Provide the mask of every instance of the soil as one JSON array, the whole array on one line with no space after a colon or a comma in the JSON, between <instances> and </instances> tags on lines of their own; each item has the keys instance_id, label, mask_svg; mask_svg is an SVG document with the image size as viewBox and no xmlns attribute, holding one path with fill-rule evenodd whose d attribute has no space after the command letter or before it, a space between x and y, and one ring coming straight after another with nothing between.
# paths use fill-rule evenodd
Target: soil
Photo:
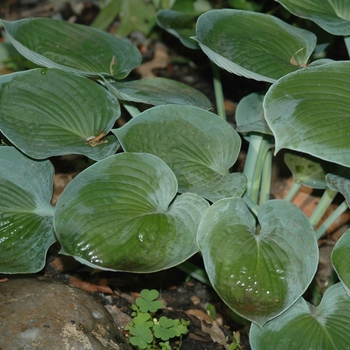
<instances>
[{"instance_id":1,"label":"soil","mask_svg":"<svg viewBox=\"0 0 350 350\"><path fill-rule=\"evenodd\" d=\"M240 324L234 321L231 311L222 301L211 287L192 278L177 268L151 274L137 274L97 271L80 264L73 259L59 254L59 243L49 249L46 267L37 275L58 280L85 290L89 292L108 309L121 329L129 322L131 314L131 306L142 289L157 289L165 306L159 314L174 318L183 318L191 321L188 334L182 339L181 350L204 350L225 349L232 341L233 331L241 338L240 347L246 350L250 349L248 338L249 324ZM139 35L137 40L144 59L142 65L131 74L139 77L158 76L174 79L187 84L203 92L212 101L215 112L215 103L210 65L201 52L186 49L174 38L163 32L156 41ZM90 24L98 12L98 1L57 1L33 0L25 1L9 0L0 4L0 19L13 20L29 17L50 17L60 15L63 19L78 23ZM267 89L265 84L238 77L222 72L223 87L225 92L225 104L228 121L235 125L234 116L236 105L241 98L251 92ZM81 171L89 165L89 161L81 156L64 156L51 159L55 167L54 194L51 203L55 204L64 187ZM330 260L331 248L348 227L349 217L347 213L327 234L325 238L320 242L321 250L320 268L318 274L318 283L324 288L333 272ZM274 179L272 186L272 197L282 198L291 184L290 173L284 168L280 155L275 160ZM309 216L319 197L304 187L294 200ZM239 171L243 169L245 155L243 149L236 169ZM200 266L203 262L197 254L190 261ZM209 305L215 306L216 316L207 312ZM119 121L120 125L128 120L127 114L123 114ZM12 276L0 275L3 281ZM178 63L180 59L186 58L185 63ZM79 11L73 6L79 6Z\"/></svg>"}]
</instances>

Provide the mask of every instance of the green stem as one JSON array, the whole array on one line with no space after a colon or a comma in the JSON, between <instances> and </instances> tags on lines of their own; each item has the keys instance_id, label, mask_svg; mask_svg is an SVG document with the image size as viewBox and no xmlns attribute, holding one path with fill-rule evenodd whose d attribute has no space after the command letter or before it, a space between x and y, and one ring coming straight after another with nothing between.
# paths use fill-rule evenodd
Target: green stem
<instances>
[{"instance_id":1,"label":"green stem","mask_svg":"<svg viewBox=\"0 0 350 350\"><path fill-rule=\"evenodd\" d=\"M334 191L327 187L320 201L313 212L309 220L312 226L315 228L332 202L338 191Z\"/></svg>"},{"instance_id":2,"label":"green stem","mask_svg":"<svg viewBox=\"0 0 350 350\"><path fill-rule=\"evenodd\" d=\"M292 201L295 196L301 187L303 185L300 183L293 182L293 183L286 196L284 199L288 201Z\"/></svg>"},{"instance_id":3,"label":"green stem","mask_svg":"<svg viewBox=\"0 0 350 350\"><path fill-rule=\"evenodd\" d=\"M348 209L348 206L345 200L341 205L339 205L337 209L331 214L315 232L317 240L321 238L329 228L340 216L343 213Z\"/></svg>"},{"instance_id":4,"label":"green stem","mask_svg":"<svg viewBox=\"0 0 350 350\"><path fill-rule=\"evenodd\" d=\"M249 138L249 145L245 164L243 172L247 179L247 190L246 192L248 196L251 196L253 191L253 183L255 180L256 165L260 148L263 140L263 136L260 134L251 134Z\"/></svg>"},{"instance_id":5,"label":"green stem","mask_svg":"<svg viewBox=\"0 0 350 350\"><path fill-rule=\"evenodd\" d=\"M349 57L350 55L350 36L344 36L344 40L348 53Z\"/></svg>"},{"instance_id":6,"label":"green stem","mask_svg":"<svg viewBox=\"0 0 350 350\"><path fill-rule=\"evenodd\" d=\"M260 188L259 205L261 205L270 199L271 189L271 182L272 160L272 149L269 147L267 150L263 164L261 180Z\"/></svg>"},{"instance_id":7,"label":"green stem","mask_svg":"<svg viewBox=\"0 0 350 350\"><path fill-rule=\"evenodd\" d=\"M225 120L226 120L226 115L224 103L224 98L221 81L219 68L215 63L211 62L211 64L213 75L213 83L215 94L216 103L218 115Z\"/></svg>"},{"instance_id":8,"label":"green stem","mask_svg":"<svg viewBox=\"0 0 350 350\"><path fill-rule=\"evenodd\" d=\"M261 189L262 183L261 185L262 174L267 153L270 151L271 145L269 141L263 135L259 135L260 139L256 139L256 135L251 134L250 142L254 142L257 141L257 148L253 151L257 151L256 157L254 160L254 167L251 175L250 173L251 180L247 188L248 194L252 200L256 203L258 203L259 194ZM266 190L269 190L270 186L269 184ZM249 154L249 149L248 152ZM268 180L263 180L266 181Z\"/></svg>"}]
</instances>

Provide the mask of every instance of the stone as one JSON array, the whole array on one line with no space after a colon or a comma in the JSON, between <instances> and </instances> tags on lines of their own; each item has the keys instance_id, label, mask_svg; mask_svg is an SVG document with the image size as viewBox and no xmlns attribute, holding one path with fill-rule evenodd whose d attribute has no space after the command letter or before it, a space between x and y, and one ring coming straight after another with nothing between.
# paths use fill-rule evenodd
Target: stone
<instances>
[{"instance_id":1,"label":"stone","mask_svg":"<svg viewBox=\"0 0 350 350\"><path fill-rule=\"evenodd\" d=\"M98 350L102 349L115 350L133 350L115 324L112 317L102 304L96 301L85 291L52 281L43 281L32 278L10 278L7 282L0 283L0 350L51 350Z\"/></svg>"}]
</instances>

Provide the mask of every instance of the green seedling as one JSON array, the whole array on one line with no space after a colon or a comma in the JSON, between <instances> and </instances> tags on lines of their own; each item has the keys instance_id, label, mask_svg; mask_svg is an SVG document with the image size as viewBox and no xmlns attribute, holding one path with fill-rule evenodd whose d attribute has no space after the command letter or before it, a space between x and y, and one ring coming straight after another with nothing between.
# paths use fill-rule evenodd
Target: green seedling
<instances>
[{"instance_id":1,"label":"green seedling","mask_svg":"<svg viewBox=\"0 0 350 350\"><path fill-rule=\"evenodd\" d=\"M162 308L163 304L161 300L157 300L159 294L157 290L141 290L141 297L137 298L135 302L132 306L133 313L132 311L133 320L124 328L130 332L130 342L136 349L147 349L154 350L158 349L165 350L170 350L172 349L169 343L169 340L177 337L178 345L172 348L174 349L180 349L182 336L188 332L189 321L185 321L184 319L172 319L162 316L158 319L155 317L155 313Z\"/></svg>"}]
</instances>

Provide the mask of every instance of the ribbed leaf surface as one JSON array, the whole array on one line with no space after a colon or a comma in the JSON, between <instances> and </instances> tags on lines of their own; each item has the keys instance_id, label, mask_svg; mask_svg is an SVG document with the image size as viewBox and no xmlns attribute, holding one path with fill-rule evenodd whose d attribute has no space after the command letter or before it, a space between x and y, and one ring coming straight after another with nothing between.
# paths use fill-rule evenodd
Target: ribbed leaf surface
<instances>
[{"instance_id":1,"label":"ribbed leaf surface","mask_svg":"<svg viewBox=\"0 0 350 350\"><path fill-rule=\"evenodd\" d=\"M276 142L276 152L283 148L287 148L307 153L322 159L350 167L350 143L349 139L350 129L349 116L350 94L349 84L350 74L350 61L340 61L305 69L288 75L282 78L271 87L267 93L264 100L265 118L274 134Z\"/></svg>"},{"instance_id":2,"label":"ribbed leaf surface","mask_svg":"<svg viewBox=\"0 0 350 350\"><path fill-rule=\"evenodd\" d=\"M340 283L338 283L328 288L319 306L316 308L301 298L289 309L281 315L268 323L261 329L252 323L250 334L250 343L253 350L267 350L274 349L278 350L295 349L303 349L344 350L349 349L350 339L350 314L348 311L350 307L350 300Z\"/></svg>"},{"instance_id":3,"label":"ribbed leaf surface","mask_svg":"<svg viewBox=\"0 0 350 350\"><path fill-rule=\"evenodd\" d=\"M239 153L241 141L238 135L230 125L213 113L194 107L170 105L165 105L149 109L137 116L121 128L112 130L119 140L124 150L128 152L145 152L155 154L166 162L174 172L179 184L179 192L191 192L196 193L212 201L229 196L240 196L244 193L246 186L246 178L241 173L229 173L229 170L235 162Z\"/></svg>"},{"instance_id":4,"label":"ribbed leaf surface","mask_svg":"<svg viewBox=\"0 0 350 350\"><path fill-rule=\"evenodd\" d=\"M54 171L50 161L35 161L28 158L12 147L2 147L0 149L0 245L0 273L33 273L42 269L45 263L46 253L49 247L56 239L53 230L53 224L52 220L54 209L50 204L52 193L52 182Z\"/></svg>"},{"instance_id":5,"label":"ribbed leaf surface","mask_svg":"<svg viewBox=\"0 0 350 350\"><path fill-rule=\"evenodd\" d=\"M57 69L48 69L44 68L15 73L0 77L0 130L13 144L31 157L41 159L53 156L68 154L82 154L95 160L114 154L119 146L117 139L113 135L92 144L94 137L103 134L108 134L120 114L119 102L113 95L87 78L64 72Z\"/></svg>"},{"instance_id":6,"label":"ribbed leaf surface","mask_svg":"<svg viewBox=\"0 0 350 350\"><path fill-rule=\"evenodd\" d=\"M248 11L224 9L210 11L200 16L196 26L196 39L204 53L215 63L220 67L234 74L261 81L273 82L287 74L298 70L307 64L310 56L314 49L316 42L316 38L314 34L305 30L289 25L277 18L269 15Z\"/></svg>"},{"instance_id":7,"label":"ribbed leaf surface","mask_svg":"<svg viewBox=\"0 0 350 350\"><path fill-rule=\"evenodd\" d=\"M320 0L316 1L310 0L276 0L284 6L288 10L295 15L304 18L312 20L325 30L335 35L343 35L345 36L350 34L350 14L348 1L344 0Z\"/></svg>"},{"instance_id":8,"label":"ribbed leaf surface","mask_svg":"<svg viewBox=\"0 0 350 350\"><path fill-rule=\"evenodd\" d=\"M132 69L138 66L141 62L141 56L138 50L135 46L108 33L91 27L70 23L66 21L62 21L45 18L31 18L11 22L7 21L2 21L9 38L16 49L26 58L40 66L51 68L58 68L70 72L86 75L105 75L112 76L117 79L122 79L126 77Z\"/></svg>"},{"instance_id":9,"label":"ribbed leaf surface","mask_svg":"<svg viewBox=\"0 0 350 350\"><path fill-rule=\"evenodd\" d=\"M54 221L56 233L62 246L62 253L73 256L81 262L101 269L138 272L150 272L169 268L182 262L198 251L195 237L198 225L203 213L209 205L204 199L194 194L185 194L175 198L177 191L177 183L175 175L163 161L154 155L142 153L122 153L107 158L96 163L78 175L66 188L57 203Z\"/></svg>"},{"instance_id":10,"label":"ribbed leaf surface","mask_svg":"<svg viewBox=\"0 0 350 350\"><path fill-rule=\"evenodd\" d=\"M197 239L208 275L213 286L225 303L237 313L261 326L286 310L303 294L312 280L318 265L318 248L314 232L306 216L295 206L289 202L281 200L267 201L260 207L258 220L261 228L261 232L256 232L255 220L241 198L227 198L214 203L205 213L198 229Z\"/></svg>"}]
</instances>

